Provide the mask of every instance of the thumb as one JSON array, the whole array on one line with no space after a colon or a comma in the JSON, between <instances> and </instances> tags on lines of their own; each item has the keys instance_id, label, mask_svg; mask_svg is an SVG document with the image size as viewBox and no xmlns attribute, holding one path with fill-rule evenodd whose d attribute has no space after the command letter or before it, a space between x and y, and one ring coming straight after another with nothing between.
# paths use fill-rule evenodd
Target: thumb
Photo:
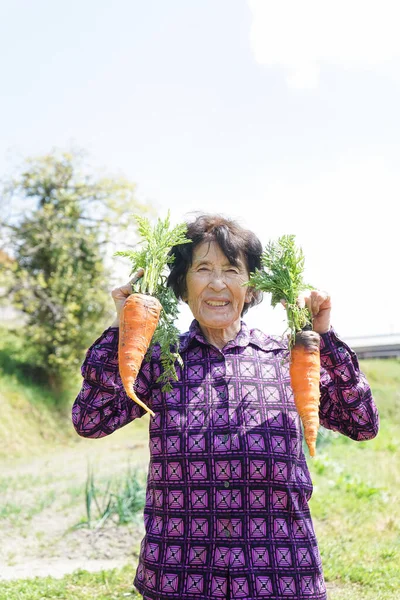
<instances>
[{"instance_id":1,"label":"thumb","mask_svg":"<svg viewBox=\"0 0 400 600\"><path fill-rule=\"evenodd\" d=\"M125 300L128 296L132 294L132 286L130 282L128 282L128 283L113 290L111 294L114 300L117 301Z\"/></svg>"},{"instance_id":2,"label":"thumb","mask_svg":"<svg viewBox=\"0 0 400 600\"><path fill-rule=\"evenodd\" d=\"M135 284L144 274L144 270L143 268L139 268L136 272L133 277L130 281L129 283L131 284Z\"/></svg>"}]
</instances>

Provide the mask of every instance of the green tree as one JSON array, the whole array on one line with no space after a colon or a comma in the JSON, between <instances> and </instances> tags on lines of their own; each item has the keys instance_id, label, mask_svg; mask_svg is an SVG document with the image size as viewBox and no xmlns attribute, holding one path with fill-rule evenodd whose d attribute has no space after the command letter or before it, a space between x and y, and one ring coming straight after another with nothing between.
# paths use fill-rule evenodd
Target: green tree
<instances>
[{"instance_id":1,"label":"green tree","mask_svg":"<svg viewBox=\"0 0 400 600\"><path fill-rule=\"evenodd\" d=\"M133 212L147 213L149 207L139 203L135 197L135 184L123 179L100 176L86 170L83 156L76 152L71 153L54 151L47 155L28 160L19 174L4 186L1 201L4 216L0 224L3 235L3 248L14 260L2 262L3 301L11 301L25 316L22 332L26 342L28 363L43 372L55 390L61 390L70 378L77 375L84 351L94 340L94 336L113 315L110 296L111 267L106 265L106 255L113 241L122 239L127 242L126 229L134 226L128 215ZM17 214L12 213L13 206L17 208Z\"/></svg>"}]
</instances>

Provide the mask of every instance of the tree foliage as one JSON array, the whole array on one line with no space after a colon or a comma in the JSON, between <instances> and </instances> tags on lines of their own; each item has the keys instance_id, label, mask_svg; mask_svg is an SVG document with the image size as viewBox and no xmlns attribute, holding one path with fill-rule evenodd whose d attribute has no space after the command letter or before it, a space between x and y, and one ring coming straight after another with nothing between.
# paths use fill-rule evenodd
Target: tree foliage
<instances>
[{"instance_id":1,"label":"tree foliage","mask_svg":"<svg viewBox=\"0 0 400 600\"><path fill-rule=\"evenodd\" d=\"M110 296L111 269L105 263L107 248L119 238L131 221L125 216L134 211L146 212L149 208L138 203L135 197L135 185L126 180L101 177L85 171L83 158L79 154L54 151L48 155L28 160L19 174L4 186L1 202L5 216L0 223L3 236L3 249L12 260L2 263L3 303L9 301L24 314L23 334L27 343L29 363L44 371L53 387L59 390L73 373L76 377L85 350L94 340L94 335L101 332L114 310ZM9 209L14 205L17 209L16 215Z\"/></svg>"}]
</instances>

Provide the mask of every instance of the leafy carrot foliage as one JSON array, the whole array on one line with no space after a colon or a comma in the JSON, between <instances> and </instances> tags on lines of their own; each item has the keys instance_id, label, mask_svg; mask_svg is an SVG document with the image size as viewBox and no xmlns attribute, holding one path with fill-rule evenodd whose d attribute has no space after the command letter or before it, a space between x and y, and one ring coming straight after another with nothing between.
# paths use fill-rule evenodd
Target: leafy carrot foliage
<instances>
[{"instance_id":1,"label":"leafy carrot foliage","mask_svg":"<svg viewBox=\"0 0 400 600\"><path fill-rule=\"evenodd\" d=\"M310 312L306 307L300 307L297 302L298 298L302 291L313 288L304 282L303 276L304 268L304 257L302 249L296 247L294 235L284 235L275 242L270 241L262 254L262 268L250 274L249 283L255 288L271 294L271 304L273 308L283 300L287 315L290 339L294 341L295 333L312 324Z\"/></svg>"},{"instance_id":2,"label":"leafy carrot foliage","mask_svg":"<svg viewBox=\"0 0 400 600\"><path fill-rule=\"evenodd\" d=\"M133 286L133 291L137 293L148 294L158 299L162 306L160 318L147 355L149 359L153 346L158 344L160 348L163 371L158 380L163 386L163 391L171 390L171 379L177 380L175 361L182 366L182 361L178 351L179 332L174 323L179 313L177 300L171 289L167 287L168 265L172 264L174 257L168 254L173 246L191 242L186 237L186 224L179 224L172 228L170 222L170 213L164 220L159 219L153 228L148 218L137 215L133 215L137 225L140 238L138 250L118 251L115 255L127 257L131 260L131 276L141 268L145 271L143 275Z\"/></svg>"}]
</instances>

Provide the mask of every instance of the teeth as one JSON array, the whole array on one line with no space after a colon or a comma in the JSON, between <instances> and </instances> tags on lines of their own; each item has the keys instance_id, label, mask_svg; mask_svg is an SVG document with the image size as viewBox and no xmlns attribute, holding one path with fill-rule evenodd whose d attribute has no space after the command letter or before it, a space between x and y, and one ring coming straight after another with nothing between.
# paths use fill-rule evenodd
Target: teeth
<instances>
[{"instance_id":1,"label":"teeth","mask_svg":"<svg viewBox=\"0 0 400 600\"><path fill-rule=\"evenodd\" d=\"M227 302L221 302L211 301L207 301L207 304L213 306L225 306L229 303Z\"/></svg>"}]
</instances>

